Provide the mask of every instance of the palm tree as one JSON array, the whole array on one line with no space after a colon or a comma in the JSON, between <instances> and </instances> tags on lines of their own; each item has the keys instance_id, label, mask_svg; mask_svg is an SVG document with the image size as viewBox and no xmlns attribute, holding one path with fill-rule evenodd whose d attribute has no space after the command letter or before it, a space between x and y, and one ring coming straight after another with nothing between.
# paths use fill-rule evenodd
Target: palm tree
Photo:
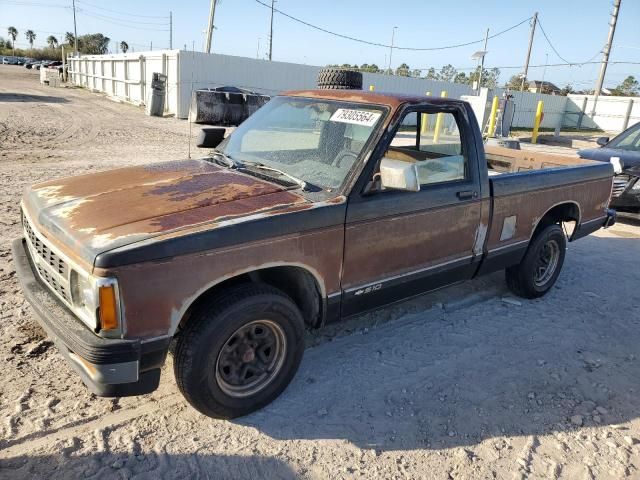
<instances>
[{"instance_id":1,"label":"palm tree","mask_svg":"<svg viewBox=\"0 0 640 480\"><path fill-rule=\"evenodd\" d=\"M71 32L66 32L65 35L65 43L71 46L74 45L75 39L75 37L73 33Z\"/></svg>"},{"instance_id":2,"label":"palm tree","mask_svg":"<svg viewBox=\"0 0 640 480\"><path fill-rule=\"evenodd\" d=\"M33 44L36 37L36 33L31 30L27 30L25 33L25 35L30 45L30 48L33 49Z\"/></svg>"},{"instance_id":3,"label":"palm tree","mask_svg":"<svg viewBox=\"0 0 640 480\"><path fill-rule=\"evenodd\" d=\"M18 30L15 27L11 26L9 27L8 28L8 35L11 37L12 41L13 54L15 55L15 40L18 34Z\"/></svg>"},{"instance_id":4,"label":"palm tree","mask_svg":"<svg viewBox=\"0 0 640 480\"><path fill-rule=\"evenodd\" d=\"M51 49L56 48L58 45L58 41L56 37L52 35L50 35L47 39L47 43Z\"/></svg>"},{"instance_id":5,"label":"palm tree","mask_svg":"<svg viewBox=\"0 0 640 480\"><path fill-rule=\"evenodd\" d=\"M121 41L119 45L123 53L127 53L127 52L129 48L128 44L124 41Z\"/></svg>"}]
</instances>

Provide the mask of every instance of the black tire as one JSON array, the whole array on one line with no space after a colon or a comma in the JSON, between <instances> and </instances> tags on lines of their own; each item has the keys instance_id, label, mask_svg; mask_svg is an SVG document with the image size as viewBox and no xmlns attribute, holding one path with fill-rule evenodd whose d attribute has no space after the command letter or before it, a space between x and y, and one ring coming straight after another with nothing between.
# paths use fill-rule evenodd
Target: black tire
<instances>
[{"instance_id":1,"label":"black tire","mask_svg":"<svg viewBox=\"0 0 640 480\"><path fill-rule=\"evenodd\" d=\"M188 402L201 413L210 417L228 419L246 415L267 405L281 394L293 378L298 368L304 352L304 322L300 311L291 299L280 290L264 284L246 284L229 290L206 301L194 311L188 323L178 336L174 356L174 373L178 387ZM232 377L232 372L224 372L225 367L220 361L224 355L236 355L234 360L243 363L239 377L243 376L252 362L261 361L259 347L249 347L243 343L246 339L238 340L238 332L264 324L260 322L268 322L267 329L272 328L274 337L282 334L280 345L282 358L268 375L272 375L260 389L254 393L240 392L245 386L226 382L225 375ZM254 352L247 357L247 351L239 352L242 345Z\"/></svg>"},{"instance_id":2,"label":"black tire","mask_svg":"<svg viewBox=\"0 0 640 480\"><path fill-rule=\"evenodd\" d=\"M532 240L523 258L519 264L506 269L505 275L508 288L515 294L521 297L531 299L543 296L553 287L559 275L563 265L566 251L566 237L560 225L556 224L551 224L542 229ZM545 258L549 258L549 262L545 266Z\"/></svg>"},{"instance_id":3,"label":"black tire","mask_svg":"<svg viewBox=\"0 0 640 480\"><path fill-rule=\"evenodd\" d=\"M363 81L362 73L357 71L335 68L326 68L319 71L317 83L319 89L362 89Z\"/></svg>"}]
</instances>

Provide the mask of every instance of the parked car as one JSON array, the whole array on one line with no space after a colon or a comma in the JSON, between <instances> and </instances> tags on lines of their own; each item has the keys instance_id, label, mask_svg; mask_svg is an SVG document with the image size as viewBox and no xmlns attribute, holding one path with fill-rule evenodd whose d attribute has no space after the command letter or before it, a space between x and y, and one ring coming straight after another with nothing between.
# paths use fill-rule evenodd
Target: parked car
<instances>
[{"instance_id":1,"label":"parked car","mask_svg":"<svg viewBox=\"0 0 640 480\"><path fill-rule=\"evenodd\" d=\"M7 56L9 57L3 57L2 62L2 64L11 65L18 65L18 61L17 57Z\"/></svg>"},{"instance_id":2,"label":"parked car","mask_svg":"<svg viewBox=\"0 0 640 480\"><path fill-rule=\"evenodd\" d=\"M599 148L579 150L578 154L582 158L595 160L603 162L611 162L612 158L619 158L619 170L614 179L611 206L617 209L640 213L640 121L610 140L608 137L600 137L597 141Z\"/></svg>"},{"instance_id":3,"label":"parked car","mask_svg":"<svg viewBox=\"0 0 640 480\"><path fill-rule=\"evenodd\" d=\"M50 181L28 188L21 202L23 236L12 243L14 264L24 293L42 325L91 391L100 396L132 396L155 391L170 343L175 342L174 371L178 387L191 404L207 416L229 418L245 415L268 404L284 390L297 371L304 349L304 331L457 282L506 268L507 286L520 297L537 298L549 292L561 272L567 244L615 222L615 212L607 209L613 176L611 164L495 147L486 150L471 105L460 100L345 90L310 90L285 93L272 99L224 139L224 128L203 129L198 146L213 149L205 158L144 165ZM573 222L568 239L560 223Z\"/></svg>"}]
</instances>

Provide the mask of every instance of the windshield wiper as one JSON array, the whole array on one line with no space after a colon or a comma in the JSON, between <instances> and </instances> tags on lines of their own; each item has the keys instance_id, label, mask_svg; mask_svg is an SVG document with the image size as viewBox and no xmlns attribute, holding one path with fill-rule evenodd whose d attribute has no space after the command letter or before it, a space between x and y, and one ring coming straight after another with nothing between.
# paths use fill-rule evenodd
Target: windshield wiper
<instances>
[{"instance_id":1,"label":"windshield wiper","mask_svg":"<svg viewBox=\"0 0 640 480\"><path fill-rule=\"evenodd\" d=\"M229 155L219 150L213 150L213 156L222 159L222 163L226 166L230 168L240 168L244 164L234 159ZM216 163L220 163L217 160Z\"/></svg>"},{"instance_id":2,"label":"windshield wiper","mask_svg":"<svg viewBox=\"0 0 640 480\"><path fill-rule=\"evenodd\" d=\"M302 190L311 190L316 191L321 189L315 185L298 178L282 170L271 167L259 162L246 162L245 164L252 167L262 170L270 171L276 173L289 179L294 183L298 185Z\"/></svg>"}]
</instances>

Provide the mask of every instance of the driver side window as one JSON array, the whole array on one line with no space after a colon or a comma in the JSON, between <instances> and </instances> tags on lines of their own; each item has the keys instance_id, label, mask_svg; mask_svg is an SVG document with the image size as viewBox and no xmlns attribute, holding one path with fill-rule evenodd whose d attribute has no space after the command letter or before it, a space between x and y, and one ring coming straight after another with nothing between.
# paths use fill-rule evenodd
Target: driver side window
<instances>
[{"instance_id":1,"label":"driver side window","mask_svg":"<svg viewBox=\"0 0 640 480\"><path fill-rule=\"evenodd\" d=\"M410 112L406 113L389 147L385 156L392 159L416 164L420 184L425 185L462 180L466 178L467 172L467 159L464 150L455 113L433 110L428 112Z\"/></svg>"}]
</instances>

